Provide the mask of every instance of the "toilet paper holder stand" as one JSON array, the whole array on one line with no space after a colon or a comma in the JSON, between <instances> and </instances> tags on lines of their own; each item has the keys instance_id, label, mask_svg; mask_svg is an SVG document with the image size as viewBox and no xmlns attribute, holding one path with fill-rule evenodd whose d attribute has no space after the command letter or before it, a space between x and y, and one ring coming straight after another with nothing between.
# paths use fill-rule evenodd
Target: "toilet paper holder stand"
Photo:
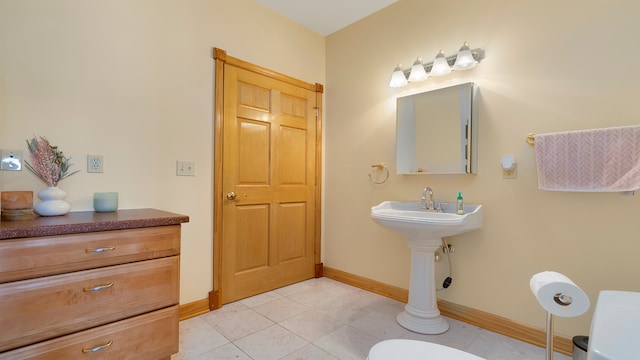
<instances>
[{"instance_id":1,"label":"toilet paper holder stand","mask_svg":"<svg viewBox=\"0 0 640 360\"><path fill-rule=\"evenodd\" d=\"M546 353L545 360L553 360L554 348L554 321L553 314L547 310L546 321ZM561 306L570 306L573 300L571 296L561 293L556 293L553 298L556 303Z\"/></svg>"}]
</instances>

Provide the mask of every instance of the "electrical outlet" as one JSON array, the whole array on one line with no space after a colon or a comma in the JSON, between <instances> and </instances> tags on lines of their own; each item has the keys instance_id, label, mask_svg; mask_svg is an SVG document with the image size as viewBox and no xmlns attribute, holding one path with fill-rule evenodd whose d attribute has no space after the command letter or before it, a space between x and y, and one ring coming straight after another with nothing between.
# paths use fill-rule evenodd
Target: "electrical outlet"
<instances>
[{"instance_id":1,"label":"electrical outlet","mask_svg":"<svg viewBox=\"0 0 640 360\"><path fill-rule=\"evenodd\" d=\"M176 175L179 176L195 176L195 163L191 161L179 161L179 159L176 163Z\"/></svg>"},{"instance_id":2,"label":"electrical outlet","mask_svg":"<svg viewBox=\"0 0 640 360\"><path fill-rule=\"evenodd\" d=\"M14 171L18 171L22 170L22 150L6 150L4 149L0 151L1 156L0 159L0 170Z\"/></svg>"},{"instance_id":3,"label":"electrical outlet","mask_svg":"<svg viewBox=\"0 0 640 360\"><path fill-rule=\"evenodd\" d=\"M516 179L517 177L517 163L514 162L512 166L512 169L508 170L506 170L502 169L503 173L503 179Z\"/></svg>"},{"instance_id":4,"label":"electrical outlet","mask_svg":"<svg viewBox=\"0 0 640 360\"><path fill-rule=\"evenodd\" d=\"M102 155L87 155L87 172L90 173L103 173L104 160Z\"/></svg>"}]
</instances>

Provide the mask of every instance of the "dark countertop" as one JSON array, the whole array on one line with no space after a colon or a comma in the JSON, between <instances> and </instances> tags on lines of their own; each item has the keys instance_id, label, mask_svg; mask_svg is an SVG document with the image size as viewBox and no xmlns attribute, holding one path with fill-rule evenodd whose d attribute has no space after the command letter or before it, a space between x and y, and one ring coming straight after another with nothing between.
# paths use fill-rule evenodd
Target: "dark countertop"
<instances>
[{"instance_id":1,"label":"dark countertop","mask_svg":"<svg viewBox=\"0 0 640 360\"><path fill-rule=\"evenodd\" d=\"M118 210L114 212L100 213L92 211L78 212L71 212L63 216L37 217L31 220L9 221L0 221L0 239L7 239L57 235L127 229L181 224L190 221L188 216L168 212L154 209L132 209L130 210Z\"/></svg>"}]
</instances>

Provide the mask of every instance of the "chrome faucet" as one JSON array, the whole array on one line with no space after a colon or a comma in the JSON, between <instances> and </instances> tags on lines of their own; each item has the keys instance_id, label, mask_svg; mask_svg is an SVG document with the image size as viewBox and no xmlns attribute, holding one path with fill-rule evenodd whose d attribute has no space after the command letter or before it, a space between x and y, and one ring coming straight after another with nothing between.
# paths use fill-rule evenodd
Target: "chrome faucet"
<instances>
[{"instance_id":1,"label":"chrome faucet","mask_svg":"<svg viewBox=\"0 0 640 360\"><path fill-rule=\"evenodd\" d=\"M435 205L433 197L433 190L429 187L425 187L422 193L421 199L423 207L423 209L428 210L435 210ZM429 197L427 202L427 193Z\"/></svg>"}]
</instances>

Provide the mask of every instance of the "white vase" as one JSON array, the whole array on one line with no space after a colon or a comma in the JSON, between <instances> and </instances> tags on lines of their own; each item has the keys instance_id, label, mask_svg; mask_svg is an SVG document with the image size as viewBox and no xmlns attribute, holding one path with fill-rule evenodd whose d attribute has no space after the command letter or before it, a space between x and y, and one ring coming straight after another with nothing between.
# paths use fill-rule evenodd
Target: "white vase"
<instances>
[{"instance_id":1,"label":"white vase","mask_svg":"<svg viewBox=\"0 0 640 360\"><path fill-rule=\"evenodd\" d=\"M38 192L37 196L41 201L35 204L34 208L37 213L42 216L55 216L67 214L70 210L70 204L63 200L67 194L65 191L56 187L49 187Z\"/></svg>"}]
</instances>

